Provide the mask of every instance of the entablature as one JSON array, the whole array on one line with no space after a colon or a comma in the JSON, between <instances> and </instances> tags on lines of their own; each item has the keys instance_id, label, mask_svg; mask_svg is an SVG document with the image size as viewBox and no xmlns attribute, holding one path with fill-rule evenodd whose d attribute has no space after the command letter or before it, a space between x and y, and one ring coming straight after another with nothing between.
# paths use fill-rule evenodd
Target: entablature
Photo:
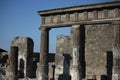
<instances>
[{"instance_id":1,"label":"entablature","mask_svg":"<svg viewBox=\"0 0 120 80\"><path fill-rule=\"evenodd\" d=\"M86 5L78 6L63 8L54 9L50 10L38 11L38 13L42 18L42 25L40 26L44 27L42 26L53 27L66 26L74 24L78 24L85 23L83 24L87 23L86 24L90 22L98 23L98 21L105 22L105 21L109 22L115 20L119 20L120 18L120 1L113 1L115 2L110 2L104 3L94 4Z\"/></svg>"}]
</instances>

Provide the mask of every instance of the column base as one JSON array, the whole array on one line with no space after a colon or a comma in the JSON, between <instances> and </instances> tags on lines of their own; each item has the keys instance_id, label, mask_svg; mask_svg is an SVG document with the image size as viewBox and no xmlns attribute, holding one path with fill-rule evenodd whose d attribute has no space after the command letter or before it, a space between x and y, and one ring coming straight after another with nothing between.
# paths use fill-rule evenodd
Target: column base
<instances>
[{"instance_id":1,"label":"column base","mask_svg":"<svg viewBox=\"0 0 120 80\"><path fill-rule=\"evenodd\" d=\"M77 66L79 65L74 65L76 66L72 66L70 72L71 76L71 80L82 80L82 76L81 78L82 74L80 72L81 69Z\"/></svg>"},{"instance_id":2,"label":"column base","mask_svg":"<svg viewBox=\"0 0 120 80\"><path fill-rule=\"evenodd\" d=\"M114 69L113 68L112 80L120 80L120 67L113 67Z\"/></svg>"},{"instance_id":3,"label":"column base","mask_svg":"<svg viewBox=\"0 0 120 80\"><path fill-rule=\"evenodd\" d=\"M120 74L113 74L112 76L112 80L120 80Z\"/></svg>"},{"instance_id":4,"label":"column base","mask_svg":"<svg viewBox=\"0 0 120 80\"><path fill-rule=\"evenodd\" d=\"M44 65L41 66L40 64L37 69L36 74L37 80L48 80L48 66Z\"/></svg>"}]
</instances>

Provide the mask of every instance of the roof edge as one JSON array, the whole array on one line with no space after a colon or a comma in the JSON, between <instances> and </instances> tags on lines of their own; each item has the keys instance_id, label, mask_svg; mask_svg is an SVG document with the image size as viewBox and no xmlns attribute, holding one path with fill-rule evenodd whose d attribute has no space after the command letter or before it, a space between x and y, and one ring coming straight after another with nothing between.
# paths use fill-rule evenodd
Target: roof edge
<instances>
[{"instance_id":1,"label":"roof edge","mask_svg":"<svg viewBox=\"0 0 120 80\"><path fill-rule=\"evenodd\" d=\"M55 8L55 9L49 9L49 10L41 10L41 11L38 11L38 13L40 16L43 16L43 15L49 15L49 14L52 14L52 13L55 14L55 13L63 13L63 12L68 12L71 11L71 9L75 9L75 10L72 10L72 11L77 11L77 10L86 10L86 9L90 9L90 8L87 7L93 7L91 9L93 8L94 9L94 8L97 8L97 7L100 8L100 7L103 8L103 7L116 6L119 5L120 6L120 1L112 1L112 2L102 2L102 3L86 4L86 5L77 5L78 6L64 7L64 8ZM106 5L105 4L106 4ZM116 4L117 4L117 5ZM76 9L75 9L76 8Z\"/></svg>"}]
</instances>

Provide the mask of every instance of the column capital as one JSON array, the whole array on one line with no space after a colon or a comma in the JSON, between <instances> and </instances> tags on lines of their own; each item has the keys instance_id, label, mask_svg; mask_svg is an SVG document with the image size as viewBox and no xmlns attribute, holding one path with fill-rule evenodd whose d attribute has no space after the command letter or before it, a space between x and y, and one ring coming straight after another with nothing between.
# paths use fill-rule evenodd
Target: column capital
<instances>
[{"instance_id":1,"label":"column capital","mask_svg":"<svg viewBox=\"0 0 120 80\"><path fill-rule=\"evenodd\" d=\"M82 24L78 25L72 25L72 29L80 29L81 25L82 26L84 25Z\"/></svg>"},{"instance_id":2,"label":"column capital","mask_svg":"<svg viewBox=\"0 0 120 80\"><path fill-rule=\"evenodd\" d=\"M47 31L51 30L51 28L43 27L42 26L38 29L40 30Z\"/></svg>"}]
</instances>

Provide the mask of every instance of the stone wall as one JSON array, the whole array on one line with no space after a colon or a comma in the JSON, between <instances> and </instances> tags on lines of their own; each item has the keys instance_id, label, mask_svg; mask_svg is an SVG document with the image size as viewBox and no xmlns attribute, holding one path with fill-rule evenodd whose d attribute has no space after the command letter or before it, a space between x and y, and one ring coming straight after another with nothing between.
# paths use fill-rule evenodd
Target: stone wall
<instances>
[{"instance_id":1,"label":"stone wall","mask_svg":"<svg viewBox=\"0 0 120 80\"><path fill-rule=\"evenodd\" d=\"M86 69L86 76L89 77L95 75L97 78L97 80L100 80L100 78L107 77L108 74L109 76L113 73L111 73L112 67L112 56L113 40L113 27L108 24L103 24L105 25L89 25L85 26L85 53Z\"/></svg>"},{"instance_id":2,"label":"stone wall","mask_svg":"<svg viewBox=\"0 0 120 80\"><path fill-rule=\"evenodd\" d=\"M113 31L113 27L108 24L103 24L99 25L84 25L86 26L82 29L81 44L81 56L83 57L82 66L83 72L82 70L83 78L89 79L94 77L95 78L98 80L110 78L112 74L112 59L113 53L112 55L113 41L113 36L114 32ZM73 39L69 36L64 36L62 35L57 37L57 45L56 49L57 52L55 58L55 62L56 66L55 71L56 80L58 79L60 75L68 72L71 74L75 74L74 73L70 72L72 68L71 65L72 67L71 61L72 63L72 44L71 39ZM70 59L70 63L68 66L66 62L66 61ZM67 58L67 60L66 60L64 54L65 56L66 54ZM67 67L67 68L65 67L66 65ZM70 58L71 56L71 60ZM67 70L69 69L69 71ZM65 65L64 64L65 62ZM69 65L69 68L68 67Z\"/></svg>"},{"instance_id":3,"label":"stone wall","mask_svg":"<svg viewBox=\"0 0 120 80\"><path fill-rule=\"evenodd\" d=\"M70 68L72 60L71 61L72 57L72 49L71 45L72 45L71 41L71 37L67 36L60 35L62 36L57 36L56 50L55 61L55 67L56 65L55 70L55 80L68 80L70 77Z\"/></svg>"}]
</instances>

